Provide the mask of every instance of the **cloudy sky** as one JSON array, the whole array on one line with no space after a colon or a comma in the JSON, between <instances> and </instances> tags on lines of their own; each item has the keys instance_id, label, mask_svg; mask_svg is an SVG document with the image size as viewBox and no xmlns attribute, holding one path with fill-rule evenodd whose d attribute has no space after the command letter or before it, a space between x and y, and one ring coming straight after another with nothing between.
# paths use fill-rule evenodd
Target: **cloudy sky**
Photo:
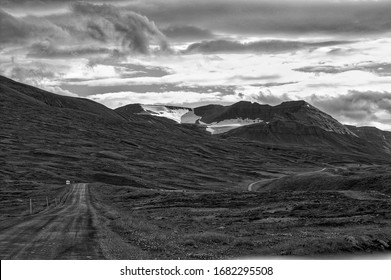
<instances>
[{"instance_id":1,"label":"cloudy sky","mask_svg":"<svg viewBox=\"0 0 391 280\"><path fill-rule=\"evenodd\" d=\"M376 126L391 131L391 0L307 0L200 0L196 1L174 0L127 0L95 1L51 0L0 0L0 74L59 94L89 98L114 108L131 103L160 104L169 104L193 107L206 104L230 104L243 100L253 101L275 105L287 100L303 99L347 124Z\"/></svg>"}]
</instances>

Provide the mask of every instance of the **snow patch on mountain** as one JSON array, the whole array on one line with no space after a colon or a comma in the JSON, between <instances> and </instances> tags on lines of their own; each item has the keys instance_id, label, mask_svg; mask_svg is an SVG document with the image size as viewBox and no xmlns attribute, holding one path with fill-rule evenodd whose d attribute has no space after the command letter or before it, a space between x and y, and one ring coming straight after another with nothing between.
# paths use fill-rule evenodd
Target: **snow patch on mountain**
<instances>
[{"instance_id":1,"label":"snow patch on mountain","mask_svg":"<svg viewBox=\"0 0 391 280\"><path fill-rule=\"evenodd\" d=\"M210 124L208 124L200 122L202 124L206 126L207 126L206 130L213 134L217 134L224 133L230 130L235 129L239 127L264 122L263 120L256 118L258 119L247 119L249 118L244 119L240 118L235 118L237 119L230 119L219 122L214 122Z\"/></svg>"},{"instance_id":2,"label":"snow patch on mountain","mask_svg":"<svg viewBox=\"0 0 391 280\"><path fill-rule=\"evenodd\" d=\"M141 105L143 109L146 112L138 113L141 114L146 114L160 117L164 117L173 120L178 123L181 123L181 119L183 115L187 114L192 109L184 108L179 108L172 107L172 108L162 105Z\"/></svg>"},{"instance_id":3,"label":"snow patch on mountain","mask_svg":"<svg viewBox=\"0 0 391 280\"><path fill-rule=\"evenodd\" d=\"M201 116L196 115L193 110L190 111L189 110L186 114L182 115L181 119L181 123L192 124L198 123L196 122L201 119Z\"/></svg>"}]
</instances>

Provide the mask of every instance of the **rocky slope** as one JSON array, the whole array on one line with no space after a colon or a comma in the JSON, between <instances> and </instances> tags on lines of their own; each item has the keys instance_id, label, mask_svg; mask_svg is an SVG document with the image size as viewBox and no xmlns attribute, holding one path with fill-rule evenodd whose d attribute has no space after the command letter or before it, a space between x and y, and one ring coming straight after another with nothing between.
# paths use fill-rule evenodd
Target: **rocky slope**
<instances>
[{"instance_id":1,"label":"rocky slope","mask_svg":"<svg viewBox=\"0 0 391 280\"><path fill-rule=\"evenodd\" d=\"M88 99L71 97L54 94L31 86L16 82L0 75L0 92L1 90L3 100L8 99L10 103L13 101L30 105L27 106L36 106L41 107L45 105L55 108L78 111L104 117L105 119L118 120L123 119L117 113L101 104L92 101ZM14 106L19 105L15 103Z\"/></svg>"},{"instance_id":2,"label":"rocky slope","mask_svg":"<svg viewBox=\"0 0 391 280\"><path fill-rule=\"evenodd\" d=\"M359 127L346 125L347 128L351 131L357 135L362 139L364 139L374 145L378 147L379 149L383 149L389 152L391 152L391 132L387 131L383 131L374 127Z\"/></svg>"},{"instance_id":3,"label":"rocky slope","mask_svg":"<svg viewBox=\"0 0 391 280\"><path fill-rule=\"evenodd\" d=\"M278 120L246 126L231 131L239 134L223 134L220 138L205 132L202 126L194 124L179 124L171 120L151 115L127 114L109 109L102 105L86 99L60 96L0 77L0 177L2 186L18 186L22 188L43 183L63 183L67 179L88 182L103 182L122 185L130 185L151 188L192 188L197 189L228 188L259 177L257 172L265 166L275 166L293 168L300 162L300 168L334 162L337 157L339 162L384 162L389 158L385 153L354 142L358 137L348 135L350 143L343 137L347 135L327 131L315 126L305 125L297 121ZM320 145L319 139L327 139L327 145ZM291 137L294 133L299 134L296 138ZM295 143L293 147L285 143Z\"/></svg>"},{"instance_id":4,"label":"rocky slope","mask_svg":"<svg viewBox=\"0 0 391 280\"><path fill-rule=\"evenodd\" d=\"M145 115L150 116L161 117L172 120L180 124L182 116L191 111L193 109L182 107L171 106L159 105L152 105L134 104L130 104L125 106L115 109L116 112L124 117L128 117L132 115Z\"/></svg>"},{"instance_id":5,"label":"rocky slope","mask_svg":"<svg viewBox=\"0 0 391 280\"><path fill-rule=\"evenodd\" d=\"M194 113L202 117L199 120L207 124L216 123L221 123L227 120L239 119L258 120L258 122L266 123L278 120L283 121L294 121L307 126L316 126L326 131L330 131L341 134L354 135L351 131L336 120L330 116L304 101L296 101L284 102L277 106L263 105L246 101L242 101L229 106L207 106L195 108Z\"/></svg>"},{"instance_id":6,"label":"rocky slope","mask_svg":"<svg viewBox=\"0 0 391 280\"><path fill-rule=\"evenodd\" d=\"M351 152L361 154L376 153L390 153L391 142L389 134L375 128L358 128L343 125L332 117L304 101L294 101L284 102L276 106L264 105L252 102L242 101L228 106L216 105L207 105L192 109L179 107L161 106L148 106L137 104L129 105L116 109L116 112L123 116L147 115L161 117L166 120L170 119L182 124L194 124L212 134L216 134L222 138L240 138L273 145L282 145L334 149L340 152Z\"/></svg>"},{"instance_id":7,"label":"rocky slope","mask_svg":"<svg viewBox=\"0 0 391 280\"><path fill-rule=\"evenodd\" d=\"M286 152L284 150L272 151L260 144L242 145L242 141L219 139L192 125L182 125L166 119L148 115L120 114L100 104L84 99L60 96L0 77L0 184L6 192L8 187L24 189L43 184L64 183L66 179L84 182L100 182L149 188L191 188L195 189L228 188L250 178L257 178L256 169L267 163L278 163ZM299 158L302 151L292 151L289 157ZM332 159L333 155L320 155L327 161ZM283 164L288 166L294 164L292 159ZM227 169L233 171L227 174Z\"/></svg>"}]
</instances>

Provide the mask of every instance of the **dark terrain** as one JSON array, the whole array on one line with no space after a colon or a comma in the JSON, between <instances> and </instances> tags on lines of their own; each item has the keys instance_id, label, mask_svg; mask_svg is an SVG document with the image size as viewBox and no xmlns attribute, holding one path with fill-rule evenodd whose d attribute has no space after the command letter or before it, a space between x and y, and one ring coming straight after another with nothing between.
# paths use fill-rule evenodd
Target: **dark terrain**
<instances>
[{"instance_id":1,"label":"dark terrain","mask_svg":"<svg viewBox=\"0 0 391 280\"><path fill-rule=\"evenodd\" d=\"M96 216L90 202L89 195L89 189L87 185L81 183L70 186L69 190L60 200L58 204L35 215L20 217L15 220L7 220L1 222L2 230L0 237L0 259L22 259L99 259L104 258L97 240L97 231L94 225L94 217Z\"/></svg>"},{"instance_id":2,"label":"dark terrain","mask_svg":"<svg viewBox=\"0 0 391 280\"><path fill-rule=\"evenodd\" d=\"M390 139L389 133L370 128L357 128L344 126L311 108L307 109L292 103L299 113L283 111L274 116L269 124L253 125L232 130L222 135L211 135L195 124L182 125L162 118L131 113L121 114L89 100L56 95L0 77L0 237L3 248L1 258L131 258L204 259L280 255L289 255L313 257L379 253L391 251L391 210ZM94 235L89 237L93 247L82 252L71 249L63 253L55 248L44 256L34 252L39 250L39 231L28 239L19 234L12 240L10 232L29 231L29 199L33 201L33 218L43 222L60 212L54 203L70 194L70 185L65 185L65 180L88 183L88 195L83 205L89 205L89 228ZM53 248L63 239L53 237ZM50 228L57 231L64 225L60 223ZM325 130L324 126L331 123L334 131ZM72 209L61 214L72 216ZM40 223L35 219L31 227Z\"/></svg>"}]
</instances>

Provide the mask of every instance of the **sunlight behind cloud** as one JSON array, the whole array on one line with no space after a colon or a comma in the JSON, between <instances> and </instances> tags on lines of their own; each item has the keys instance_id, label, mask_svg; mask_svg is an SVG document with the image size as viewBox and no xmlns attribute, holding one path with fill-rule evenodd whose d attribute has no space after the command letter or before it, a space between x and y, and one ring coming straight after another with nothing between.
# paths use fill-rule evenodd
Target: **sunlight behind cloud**
<instances>
[{"instance_id":1,"label":"sunlight behind cloud","mask_svg":"<svg viewBox=\"0 0 391 280\"><path fill-rule=\"evenodd\" d=\"M310 102L313 96L333 98L337 96L347 96L351 92L389 92L391 87L391 48L389 11L391 7L391 1L370 2L330 1L248 1L240 5L236 2L215 0L184 5L180 0L142 2L138 1L105 1L106 6L97 1L78 3L60 1L43 1L39 5L46 8L39 14L38 9L31 9L29 1L0 2L0 11L4 28L0 30L0 73L11 78L62 94L93 98L111 107L120 102L141 102L145 99L148 103L163 104L185 103L190 106L208 101L223 104L240 100L277 101L304 99ZM390 117L385 112L373 118L384 127L391 124ZM343 114L335 114L342 121L362 124L361 120L352 118L346 119Z\"/></svg>"}]
</instances>

